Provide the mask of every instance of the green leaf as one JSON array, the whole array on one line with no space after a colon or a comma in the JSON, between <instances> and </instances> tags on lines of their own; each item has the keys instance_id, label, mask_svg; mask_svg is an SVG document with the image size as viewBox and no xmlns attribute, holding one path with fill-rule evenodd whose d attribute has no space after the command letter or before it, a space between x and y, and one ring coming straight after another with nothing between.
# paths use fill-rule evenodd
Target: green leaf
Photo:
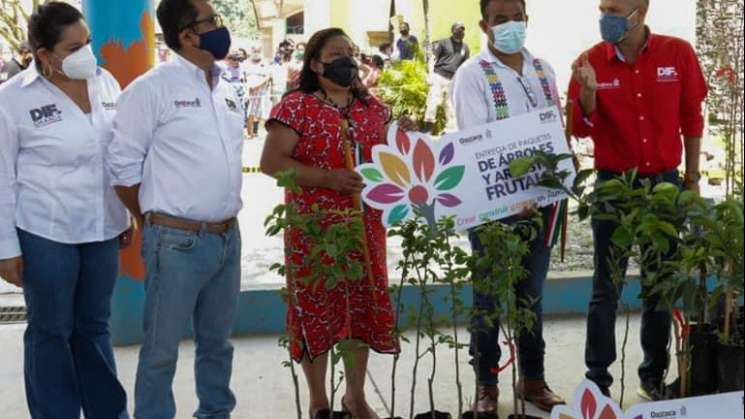
<instances>
[{"instance_id":1,"label":"green leaf","mask_svg":"<svg viewBox=\"0 0 745 419\"><path fill-rule=\"evenodd\" d=\"M584 184L595 172L593 169L588 169L578 172L577 175L574 181L574 188L578 188Z\"/></svg>"},{"instance_id":2,"label":"green leaf","mask_svg":"<svg viewBox=\"0 0 745 419\"><path fill-rule=\"evenodd\" d=\"M522 177L528 174L530 170L535 164L535 158L531 157L524 157L512 160L509 165L509 170L511 174L514 178Z\"/></svg>"},{"instance_id":3,"label":"green leaf","mask_svg":"<svg viewBox=\"0 0 745 419\"><path fill-rule=\"evenodd\" d=\"M624 226L617 227L612 236L612 242L617 246L622 248L626 248L630 247L633 243L634 238L632 233Z\"/></svg>"},{"instance_id":4,"label":"green leaf","mask_svg":"<svg viewBox=\"0 0 745 419\"><path fill-rule=\"evenodd\" d=\"M458 186L463 179L465 172L465 166L456 166L446 170L439 175L438 176L435 181L435 186L438 191L448 191L453 189Z\"/></svg>"},{"instance_id":5,"label":"green leaf","mask_svg":"<svg viewBox=\"0 0 745 419\"><path fill-rule=\"evenodd\" d=\"M360 171L366 180L376 183L383 182L384 178L383 174L378 170L374 168L366 168L362 170Z\"/></svg>"}]
</instances>

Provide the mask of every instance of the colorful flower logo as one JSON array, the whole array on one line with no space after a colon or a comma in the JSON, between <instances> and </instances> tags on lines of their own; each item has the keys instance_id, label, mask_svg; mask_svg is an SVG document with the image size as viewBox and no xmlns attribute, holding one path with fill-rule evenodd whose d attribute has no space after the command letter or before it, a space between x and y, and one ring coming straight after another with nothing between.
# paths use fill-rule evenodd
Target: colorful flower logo
<instances>
[{"instance_id":1,"label":"colorful flower logo","mask_svg":"<svg viewBox=\"0 0 745 419\"><path fill-rule=\"evenodd\" d=\"M552 411L551 419L622 419L625 417L623 413L616 403L611 399L604 396L597 386L593 382L585 381L580 387L577 392L574 405L564 406L559 406Z\"/></svg>"},{"instance_id":2,"label":"colorful flower logo","mask_svg":"<svg viewBox=\"0 0 745 419\"><path fill-rule=\"evenodd\" d=\"M373 152L373 163L362 165L357 169L364 178L367 186L363 192L363 198L367 204L374 208L384 211L383 221L385 225L391 226L403 221L417 213L421 214L432 227L436 224L436 204L449 208L455 208L462 204L461 199L453 193L464 179L466 165L455 165L455 146L452 142L444 145L435 144L426 137L417 133L418 138L414 143L409 134L393 127L389 133L387 145L376 146ZM436 148L440 149L436 159Z\"/></svg>"}]
</instances>

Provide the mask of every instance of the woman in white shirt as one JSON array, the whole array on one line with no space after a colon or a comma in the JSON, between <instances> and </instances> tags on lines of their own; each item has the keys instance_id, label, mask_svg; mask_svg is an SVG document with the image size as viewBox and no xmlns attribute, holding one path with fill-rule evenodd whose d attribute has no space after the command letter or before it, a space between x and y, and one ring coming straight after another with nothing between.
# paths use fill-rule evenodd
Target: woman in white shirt
<instances>
[{"instance_id":1,"label":"woman in white shirt","mask_svg":"<svg viewBox=\"0 0 745 419\"><path fill-rule=\"evenodd\" d=\"M108 326L111 296L118 273L118 251L130 241L129 215L109 185L109 175L105 172L103 154L112 136L111 125L120 89L115 79L98 66L90 44L90 32L79 11L65 3L51 2L38 8L29 21L29 37L36 64L0 87L0 278L23 288L28 310L28 325L25 335L24 371L28 406L32 419L79 419L81 408L87 418L127 418L125 392L117 379Z\"/></svg>"}]
</instances>

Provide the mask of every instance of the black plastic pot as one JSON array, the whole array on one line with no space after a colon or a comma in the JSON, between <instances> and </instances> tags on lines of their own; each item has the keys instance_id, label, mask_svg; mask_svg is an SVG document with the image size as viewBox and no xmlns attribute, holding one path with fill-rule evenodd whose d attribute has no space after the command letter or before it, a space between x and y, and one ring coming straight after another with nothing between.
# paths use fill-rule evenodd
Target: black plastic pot
<instances>
[{"instance_id":1,"label":"black plastic pot","mask_svg":"<svg viewBox=\"0 0 745 419\"><path fill-rule=\"evenodd\" d=\"M715 394L718 388L718 371L717 360L718 340L715 327L707 324L691 325L691 332L689 336L690 348L690 380L688 397ZM666 387L665 391L666 399L674 399L682 397L681 392L681 380L679 376L671 385Z\"/></svg>"},{"instance_id":2,"label":"black plastic pot","mask_svg":"<svg viewBox=\"0 0 745 419\"><path fill-rule=\"evenodd\" d=\"M414 416L414 419L452 419L452 415L449 413L442 412L438 411L434 411L434 412L431 411L426 413L421 413Z\"/></svg>"},{"instance_id":3,"label":"black plastic pot","mask_svg":"<svg viewBox=\"0 0 745 419\"><path fill-rule=\"evenodd\" d=\"M690 336L691 354L691 396L698 396L714 394L717 390L718 382L717 376L718 372L717 362L718 340L715 329L712 325L704 324L702 325L696 325L692 328Z\"/></svg>"},{"instance_id":4,"label":"black plastic pot","mask_svg":"<svg viewBox=\"0 0 745 419\"><path fill-rule=\"evenodd\" d=\"M719 392L732 392L745 390L744 380L745 378L745 352L743 346L734 346L719 344L718 351Z\"/></svg>"}]
</instances>

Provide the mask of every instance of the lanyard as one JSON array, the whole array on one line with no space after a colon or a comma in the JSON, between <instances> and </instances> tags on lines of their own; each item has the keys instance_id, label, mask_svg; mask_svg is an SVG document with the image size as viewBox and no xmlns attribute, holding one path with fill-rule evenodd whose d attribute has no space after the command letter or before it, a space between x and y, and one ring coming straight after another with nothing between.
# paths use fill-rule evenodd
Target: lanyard
<instances>
[{"instance_id":1,"label":"lanyard","mask_svg":"<svg viewBox=\"0 0 745 419\"><path fill-rule=\"evenodd\" d=\"M508 102L503 85L496 70L490 63L482 59L479 63L490 87L495 108L497 120L507 119L510 115ZM544 95L548 103L554 103L554 96L551 90L551 86L543 66L539 59L535 59L532 64L540 81ZM522 78L518 78L518 81L521 85L526 95L534 106L537 107L537 100L534 94L525 83Z\"/></svg>"}]
</instances>

